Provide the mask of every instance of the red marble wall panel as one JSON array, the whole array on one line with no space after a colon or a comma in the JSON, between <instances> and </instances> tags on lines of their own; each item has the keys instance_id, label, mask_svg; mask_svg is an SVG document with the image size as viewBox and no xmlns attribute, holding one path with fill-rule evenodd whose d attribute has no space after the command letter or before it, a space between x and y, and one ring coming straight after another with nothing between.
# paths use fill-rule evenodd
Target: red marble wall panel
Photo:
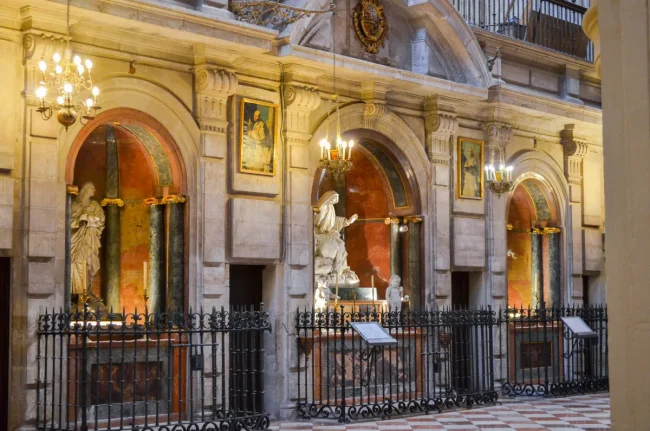
<instances>
[{"instance_id":1,"label":"red marble wall panel","mask_svg":"<svg viewBox=\"0 0 650 431\"><path fill-rule=\"evenodd\" d=\"M149 259L149 208L142 203L142 199L152 197L155 189L156 177L144 146L132 135L118 127L115 131L118 149L120 184L120 198L126 201L120 212L121 232L121 306L126 308L128 313L137 307L140 312L144 310L143 290L144 292L143 263ZM94 199L100 201L105 197L106 167L105 126L100 126L92 132L80 149L76 160L74 174L74 184L80 186L89 181L94 183L97 191ZM92 281L91 290L97 296L101 296L101 268L99 273ZM103 265L103 247L100 252Z\"/></svg>"}]
</instances>

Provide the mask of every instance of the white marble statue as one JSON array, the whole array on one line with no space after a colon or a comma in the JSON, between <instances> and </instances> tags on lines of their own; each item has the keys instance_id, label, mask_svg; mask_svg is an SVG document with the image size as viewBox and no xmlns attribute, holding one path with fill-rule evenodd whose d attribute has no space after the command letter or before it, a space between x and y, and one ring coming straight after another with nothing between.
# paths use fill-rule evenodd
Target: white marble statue
<instances>
[{"instance_id":1,"label":"white marble statue","mask_svg":"<svg viewBox=\"0 0 650 431\"><path fill-rule=\"evenodd\" d=\"M386 300L388 304L389 308L389 312L393 312L400 313L402 305L403 297L403 287L400 285L401 279L398 275L392 275L389 281L389 285L386 291Z\"/></svg>"},{"instance_id":2,"label":"white marble statue","mask_svg":"<svg viewBox=\"0 0 650 431\"><path fill-rule=\"evenodd\" d=\"M328 303L334 298L336 297L331 291L328 285L327 280L321 278L317 280L316 284L317 284L316 290L314 294L314 306L315 310L321 312L326 311Z\"/></svg>"},{"instance_id":3,"label":"white marble statue","mask_svg":"<svg viewBox=\"0 0 650 431\"><path fill-rule=\"evenodd\" d=\"M101 246L101 235L105 225L105 214L99 203L91 199L95 193L95 186L89 182L84 184L71 206L71 294L76 295L82 295L100 269L100 261L99 250ZM86 272L84 277L84 267Z\"/></svg>"},{"instance_id":4,"label":"white marble statue","mask_svg":"<svg viewBox=\"0 0 650 431\"><path fill-rule=\"evenodd\" d=\"M355 222L359 218L356 214L349 218L337 216L335 212L334 204L338 203L339 195L333 191L326 191L314 207L315 212L314 219L315 241L315 272L316 280L324 280L332 285L336 283L337 277L339 285L346 286L358 284L359 280L355 272L350 269L347 263L347 254L345 243L341 237L341 230Z\"/></svg>"}]
</instances>

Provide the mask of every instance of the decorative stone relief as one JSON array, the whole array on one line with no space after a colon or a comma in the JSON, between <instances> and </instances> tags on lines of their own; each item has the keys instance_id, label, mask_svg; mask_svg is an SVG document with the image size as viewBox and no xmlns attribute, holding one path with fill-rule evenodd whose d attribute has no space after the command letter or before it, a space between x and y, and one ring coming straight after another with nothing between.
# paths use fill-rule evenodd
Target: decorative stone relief
<instances>
[{"instance_id":1,"label":"decorative stone relief","mask_svg":"<svg viewBox=\"0 0 650 431\"><path fill-rule=\"evenodd\" d=\"M447 112L437 111L426 116L426 122L425 124L427 136L427 154L431 162L448 165L450 157L450 149L449 147L450 137L456 133L458 129L458 121L455 114Z\"/></svg>"}]
</instances>

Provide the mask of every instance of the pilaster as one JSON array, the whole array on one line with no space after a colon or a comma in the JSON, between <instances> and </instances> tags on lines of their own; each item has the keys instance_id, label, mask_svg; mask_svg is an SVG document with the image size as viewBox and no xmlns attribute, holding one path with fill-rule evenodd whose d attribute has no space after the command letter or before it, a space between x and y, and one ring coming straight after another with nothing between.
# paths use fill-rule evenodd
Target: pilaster
<instances>
[{"instance_id":1,"label":"pilaster","mask_svg":"<svg viewBox=\"0 0 650 431\"><path fill-rule=\"evenodd\" d=\"M425 291L426 305L430 306L433 301L439 306L450 305L451 295L451 251L450 247L451 229L451 202L450 179L451 141L458 129L458 120L452 107L444 106L439 96L432 96L425 99L424 108L425 116L426 149L431 167L431 183L429 188L429 205L428 212L430 216L426 219L427 227L423 233L430 235L432 246L429 251L431 260L434 264L432 292ZM429 289L430 284L427 282L425 289Z\"/></svg>"},{"instance_id":2,"label":"pilaster","mask_svg":"<svg viewBox=\"0 0 650 431\"><path fill-rule=\"evenodd\" d=\"M507 246L507 216L506 211L507 197L500 198L494 193L485 189L487 254L487 269L486 273L487 295L486 301L496 309L505 306L507 302L507 262L506 258ZM494 162L498 161L497 156L505 157L505 149L512 139L513 134L512 125L497 121L490 121L483 124L485 136L485 160L487 164L492 161L491 156L495 157ZM505 159L499 159L505 164Z\"/></svg>"},{"instance_id":3,"label":"pilaster","mask_svg":"<svg viewBox=\"0 0 650 431\"><path fill-rule=\"evenodd\" d=\"M564 173L569 186L569 206L566 218L567 232L571 232L567 238L568 251L567 268L571 283L568 287L570 301L581 301L583 297L582 275L584 271L583 264L584 247L582 227L583 177L583 160L588 150L588 144L575 136L575 128L574 124L568 124L560 133L564 154Z\"/></svg>"},{"instance_id":4,"label":"pilaster","mask_svg":"<svg viewBox=\"0 0 650 431\"><path fill-rule=\"evenodd\" d=\"M286 251L285 256L283 282L286 290L279 289L278 293L285 297L274 299L273 307L278 316L283 316L277 322L290 329L295 323L295 310L304 307L311 308L313 301L312 241L313 229L310 186L312 182L308 172L310 164L309 155L309 145L311 141L310 124L310 115L321 103L320 93L316 89L292 80L284 84L285 116L286 120L285 139L289 165L285 166L287 182L285 189L285 219L284 228L286 232L284 246ZM286 346L283 342L279 342L283 347L278 347L276 354L280 374L287 377L277 384L278 390L274 403L281 402L282 416L288 416L293 414L291 397L294 393L292 386L296 380L299 369L291 368L299 354L293 342Z\"/></svg>"},{"instance_id":5,"label":"pilaster","mask_svg":"<svg viewBox=\"0 0 650 431\"><path fill-rule=\"evenodd\" d=\"M225 264L227 205L226 158L229 127L228 117L230 98L236 91L238 84L237 74L208 63L201 63L195 69L196 110L195 115L201 131L201 162L202 218L203 222L202 265L203 295L200 301L204 308L228 306L229 300L226 262Z\"/></svg>"}]
</instances>

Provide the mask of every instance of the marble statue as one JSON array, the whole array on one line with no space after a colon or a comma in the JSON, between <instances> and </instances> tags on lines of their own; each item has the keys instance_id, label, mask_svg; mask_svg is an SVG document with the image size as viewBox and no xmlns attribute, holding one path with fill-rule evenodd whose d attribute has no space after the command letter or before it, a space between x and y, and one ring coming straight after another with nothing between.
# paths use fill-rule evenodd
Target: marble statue
<instances>
[{"instance_id":1,"label":"marble statue","mask_svg":"<svg viewBox=\"0 0 650 431\"><path fill-rule=\"evenodd\" d=\"M393 312L400 313L402 305L403 297L403 288L400 284L401 280L400 276L396 275L392 275L389 281L389 285L386 291L386 300L388 304L389 308L389 312Z\"/></svg>"},{"instance_id":2,"label":"marble statue","mask_svg":"<svg viewBox=\"0 0 650 431\"><path fill-rule=\"evenodd\" d=\"M323 279L317 280L317 285L316 290L314 296L314 307L317 311L321 312L326 310L328 304L335 295L331 291L328 285L327 280Z\"/></svg>"},{"instance_id":3,"label":"marble statue","mask_svg":"<svg viewBox=\"0 0 650 431\"><path fill-rule=\"evenodd\" d=\"M326 191L314 207L315 253L315 267L316 285L320 279L332 285L336 284L337 276L339 285L346 286L358 284L359 280L355 272L350 269L347 263L347 253L345 243L341 237L341 230L355 222L359 218L356 214L349 218L341 217L336 215L334 205L338 203L339 195L333 191Z\"/></svg>"},{"instance_id":4,"label":"marble statue","mask_svg":"<svg viewBox=\"0 0 650 431\"><path fill-rule=\"evenodd\" d=\"M105 214L99 203L91 199L95 193L95 186L89 182L84 184L71 205L71 294L76 295L82 295L87 288L90 296L89 286L100 268L100 259L99 250L101 246L101 237L105 224Z\"/></svg>"}]
</instances>

